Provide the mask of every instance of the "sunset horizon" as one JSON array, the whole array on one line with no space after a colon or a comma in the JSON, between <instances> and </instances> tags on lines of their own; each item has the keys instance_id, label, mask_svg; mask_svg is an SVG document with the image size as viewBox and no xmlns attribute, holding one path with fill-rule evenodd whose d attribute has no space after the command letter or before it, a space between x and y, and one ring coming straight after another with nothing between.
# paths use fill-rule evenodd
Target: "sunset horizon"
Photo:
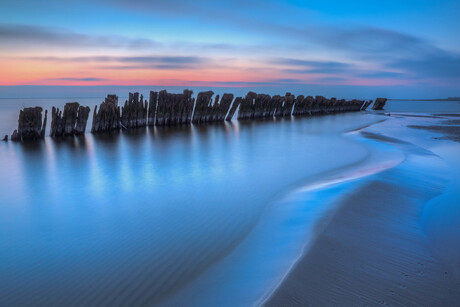
<instances>
[{"instance_id":1,"label":"sunset horizon","mask_svg":"<svg viewBox=\"0 0 460 307\"><path fill-rule=\"evenodd\" d=\"M102 1L59 2L53 1L42 3L18 1L4 3L0 16L0 66L2 70L0 86L37 85L71 86L94 85L216 86L235 87L286 85L314 85L411 88L437 92L439 97L448 96L460 91L460 43L449 38L459 34L458 27L454 27L460 4L454 1L425 2L409 1L403 5L396 1L380 2L353 2L330 1L327 5L319 2L283 1L248 2L226 1L216 3L208 1ZM428 13L434 22L427 24L421 17Z\"/></svg>"}]
</instances>

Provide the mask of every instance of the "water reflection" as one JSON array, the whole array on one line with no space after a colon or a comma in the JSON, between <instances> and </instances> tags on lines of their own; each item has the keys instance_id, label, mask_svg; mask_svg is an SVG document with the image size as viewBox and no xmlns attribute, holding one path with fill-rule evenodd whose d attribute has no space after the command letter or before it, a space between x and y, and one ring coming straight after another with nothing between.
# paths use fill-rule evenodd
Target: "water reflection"
<instances>
[{"instance_id":1,"label":"water reflection","mask_svg":"<svg viewBox=\"0 0 460 307\"><path fill-rule=\"evenodd\" d=\"M0 295L8 305L49 304L65 305L127 304L155 304L174 294L231 252L257 224L267 205L277 193L310 176L359 161L368 155L365 148L342 137L340 132L381 119L363 113L331 117L231 122L231 123L138 129L109 134L59 139L46 138L43 142L17 144L11 143L0 145L1 190L0 217Z\"/></svg>"}]
</instances>

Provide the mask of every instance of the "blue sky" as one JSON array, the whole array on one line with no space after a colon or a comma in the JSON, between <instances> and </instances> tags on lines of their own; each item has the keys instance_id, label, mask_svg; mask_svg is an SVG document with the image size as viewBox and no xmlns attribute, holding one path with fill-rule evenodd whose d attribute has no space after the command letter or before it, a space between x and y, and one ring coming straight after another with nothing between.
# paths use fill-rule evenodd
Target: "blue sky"
<instances>
[{"instance_id":1,"label":"blue sky","mask_svg":"<svg viewBox=\"0 0 460 307\"><path fill-rule=\"evenodd\" d=\"M383 87L398 89L396 95L401 95L405 87L414 93L418 89L442 96L460 95L460 46L459 31L460 1L412 1L302 1L254 0L250 1L166 0L155 1L141 0L48 1L0 0L0 49L1 85L113 85L218 85L241 86L259 83L278 85L301 85Z\"/></svg>"}]
</instances>

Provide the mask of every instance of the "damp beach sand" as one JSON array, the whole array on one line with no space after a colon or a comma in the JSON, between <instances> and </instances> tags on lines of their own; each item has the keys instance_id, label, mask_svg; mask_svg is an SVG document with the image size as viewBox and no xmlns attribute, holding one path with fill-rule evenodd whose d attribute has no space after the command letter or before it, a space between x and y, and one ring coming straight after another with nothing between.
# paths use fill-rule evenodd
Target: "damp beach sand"
<instances>
[{"instance_id":1,"label":"damp beach sand","mask_svg":"<svg viewBox=\"0 0 460 307\"><path fill-rule=\"evenodd\" d=\"M455 142L460 136L454 120L442 121L438 118L415 118L401 116L381 124L381 129L369 128L360 133L366 137L388 143L401 149L405 155L404 161L397 166L368 178L358 191L349 195L342 200L340 206L325 228L317 234L315 241L305 252L280 285L265 302L265 306L373 306L377 305L434 306L456 306L460 299L460 245L455 238L460 229L460 201L458 193L458 182L460 144Z\"/></svg>"}]
</instances>

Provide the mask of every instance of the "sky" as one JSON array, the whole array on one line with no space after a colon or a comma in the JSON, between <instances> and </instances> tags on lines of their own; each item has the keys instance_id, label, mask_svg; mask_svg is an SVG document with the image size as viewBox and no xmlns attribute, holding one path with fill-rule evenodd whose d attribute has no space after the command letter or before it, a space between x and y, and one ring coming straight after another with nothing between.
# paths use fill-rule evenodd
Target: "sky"
<instances>
[{"instance_id":1,"label":"sky","mask_svg":"<svg viewBox=\"0 0 460 307\"><path fill-rule=\"evenodd\" d=\"M315 86L335 88L358 87L370 89L382 89L394 96L404 96L405 91L412 95L419 92L438 97L460 96L460 1L443 0L365 1L237 0L233 1L191 0L48 0L0 0L0 86L27 85L82 85L87 86L98 85L211 86L234 87L263 86Z\"/></svg>"}]
</instances>

